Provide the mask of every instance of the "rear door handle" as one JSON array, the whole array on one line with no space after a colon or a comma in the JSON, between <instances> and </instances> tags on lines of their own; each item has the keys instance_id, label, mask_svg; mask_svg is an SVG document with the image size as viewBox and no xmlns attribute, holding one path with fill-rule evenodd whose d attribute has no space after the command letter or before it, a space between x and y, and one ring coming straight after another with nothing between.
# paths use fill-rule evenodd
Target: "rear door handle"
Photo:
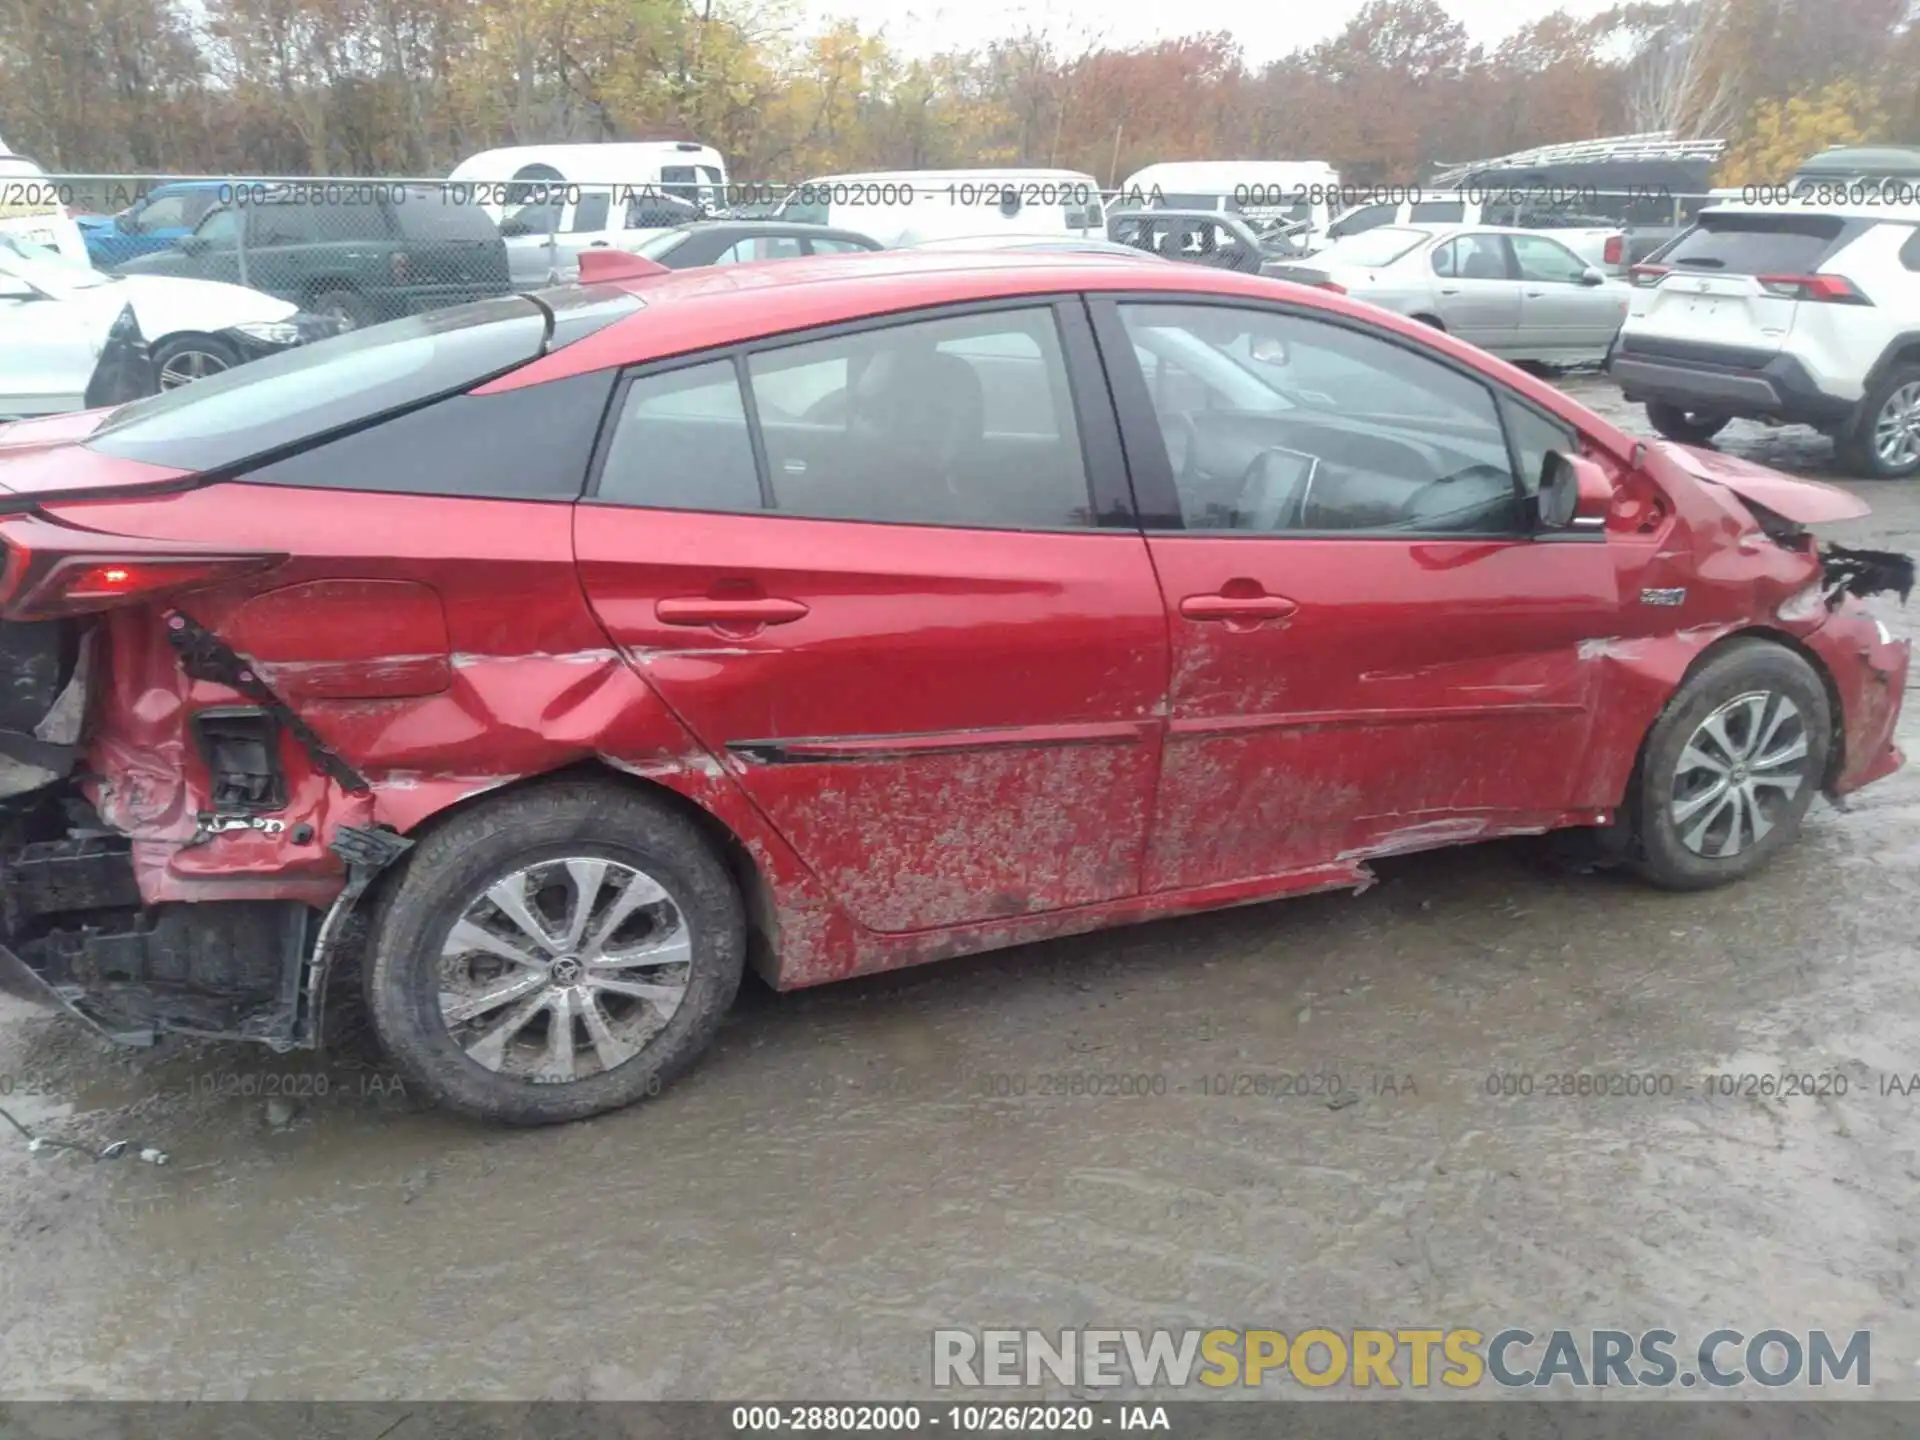
<instances>
[{"instance_id":1,"label":"rear door handle","mask_svg":"<svg viewBox=\"0 0 1920 1440\"><path fill-rule=\"evenodd\" d=\"M778 625L800 620L810 613L809 606L796 600L776 597L752 598L671 597L658 600L654 609L657 619L664 624L690 626L722 624L741 625Z\"/></svg>"},{"instance_id":2,"label":"rear door handle","mask_svg":"<svg viewBox=\"0 0 1920 1440\"><path fill-rule=\"evenodd\" d=\"M1288 618L1298 610L1297 604L1287 598L1272 595L1238 596L1223 594L1204 594L1184 598L1180 603L1180 613L1186 618L1198 621L1271 620Z\"/></svg>"}]
</instances>

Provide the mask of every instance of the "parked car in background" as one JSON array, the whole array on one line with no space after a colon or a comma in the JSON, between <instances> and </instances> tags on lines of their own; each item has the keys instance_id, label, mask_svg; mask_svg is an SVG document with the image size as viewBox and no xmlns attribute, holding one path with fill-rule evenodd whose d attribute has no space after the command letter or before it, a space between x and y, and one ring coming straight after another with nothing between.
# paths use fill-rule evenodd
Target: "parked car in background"
<instances>
[{"instance_id":1,"label":"parked car in background","mask_svg":"<svg viewBox=\"0 0 1920 1440\"><path fill-rule=\"evenodd\" d=\"M84 238L69 209L70 193L65 185L48 177L38 164L5 148L0 142L0 236L11 236L31 244L51 248L75 263L89 264Z\"/></svg>"},{"instance_id":2,"label":"parked car in background","mask_svg":"<svg viewBox=\"0 0 1920 1440\"><path fill-rule=\"evenodd\" d=\"M878 250L881 246L869 237L852 232L773 220L714 220L660 232L624 248L673 269Z\"/></svg>"},{"instance_id":3,"label":"parked car in background","mask_svg":"<svg viewBox=\"0 0 1920 1440\"><path fill-rule=\"evenodd\" d=\"M1628 268L1627 231L1607 219L1564 207L1530 206L1508 197L1482 201L1455 196L1362 206L1344 215L1328 229L1328 243L1336 243L1389 224L1398 228L1455 225L1551 232L1557 241L1606 275L1623 279Z\"/></svg>"},{"instance_id":4,"label":"parked car in background","mask_svg":"<svg viewBox=\"0 0 1920 1440\"><path fill-rule=\"evenodd\" d=\"M157 185L142 198L113 215L82 215L77 218L90 260L97 268L110 269L136 256L170 248L173 242L190 235L206 212L234 193L236 182L208 181L179 181Z\"/></svg>"},{"instance_id":5,"label":"parked car in background","mask_svg":"<svg viewBox=\"0 0 1920 1440\"><path fill-rule=\"evenodd\" d=\"M1033 168L994 169L912 170L821 176L793 187L776 212L779 219L851 230L871 237L886 248L937 238L990 233L1098 235L1105 219L1099 187L1092 175L1068 170Z\"/></svg>"},{"instance_id":6,"label":"parked car in background","mask_svg":"<svg viewBox=\"0 0 1920 1440\"><path fill-rule=\"evenodd\" d=\"M1798 198L1788 205L1724 203L1701 212L1694 227L1632 274L1631 305L1609 368L1629 400L1644 402L1652 426L1670 438L1704 444L1735 417L1814 427L1833 437L1840 462L1854 474L1887 479L1920 475L1920 206L1833 204Z\"/></svg>"},{"instance_id":7,"label":"parked car in background","mask_svg":"<svg viewBox=\"0 0 1920 1440\"><path fill-rule=\"evenodd\" d=\"M1528 230L1474 226L1390 227L1372 229L1340 241L1302 261L1270 264L1265 273L1349 295L1441 329L1504 359L1559 365L1601 363L1628 312L1629 290L1562 244L1557 236Z\"/></svg>"},{"instance_id":8,"label":"parked car in background","mask_svg":"<svg viewBox=\"0 0 1920 1440\"><path fill-rule=\"evenodd\" d=\"M1686 228L1711 189L1713 173L1727 142L1718 138L1682 138L1661 130L1541 147L1493 159L1449 167L1430 178L1417 198L1423 205L1448 208L1396 214L1369 223L1425 221L1497 224L1558 231L1595 232L1601 248L1596 250L1588 237L1561 235L1577 251L1614 274L1643 258ZM1621 234L1617 259L1606 252L1615 231ZM1466 208L1457 214L1452 207L1463 202Z\"/></svg>"},{"instance_id":9,"label":"parked car in background","mask_svg":"<svg viewBox=\"0 0 1920 1440\"><path fill-rule=\"evenodd\" d=\"M1106 231L1111 241L1169 260L1258 275L1265 263L1294 254L1285 241L1264 241L1243 218L1228 211L1153 209L1111 212Z\"/></svg>"},{"instance_id":10,"label":"parked car in background","mask_svg":"<svg viewBox=\"0 0 1920 1440\"><path fill-rule=\"evenodd\" d=\"M1833 146L1805 159L1786 186L1794 199L1833 203L1920 205L1920 147L1890 146Z\"/></svg>"},{"instance_id":11,"label":"parked car in background","mask_svg":"<svg viewBox=\"0 0 1920 1440\"><path fill-rule=\"evenodd\" d=\"M311 312L333 316L348 328L507 292L510 288L506 247L492 221L476 203L457 203L439 187L382 182L315 182L311 185L262 185L242 203L219 204L205 214L192 234L162 251L128 260L119 269L127 275L162 275L224 281L266 292Z\"/></svg>"},{"instance_id":12,"label":"parked car in background","mask_svg":"<svg viewBox=\"0 0 1920 1440\"><path fill-rule=\"evenodd\" d=\"M1308 243L1323 235L1343 207L1340 202L1341 181L1337 170L1325 161L1232 161L1167 162L1150 165L1127 177L1113 203L1117 209L1223 210L1239 214L1259 233L1280 230Z\"/></svg>"},{"instance_id":13,"label":"parked car in background","mask_svg":"<svg viewBox=\"0 0 1920 1440\"><path fill-rule=\"evenodd\" d=\"M174 388L268 354L335 333L334 322L300 313L291 303L242 287L204 281L151 276L121 278L72 261L54 251L0 233L0 414L11 418L83 409L88 385L120 313L130 310L152 365L151 383L140 386L135 393Z\"/></svg>"},{"instance_id":14,"label":"parked car in background","mask_svg":"<svg viewBox=\"0 0 1920 1440\"><path fill-rule=\"evenodd\" d=\"M0 637L18 672L0 694L1 818L0 979L131 1044L179 1031L293 1048L320 1044L330 969L356 955L375 1034L418 1093L470 1114L527 1125L576 1119L657 1094L712 1041L750 963L782 990L1126 922L1370 883L1369 859L1497 836L1571 829L1660 886L1696 890L1748 877L1792 844L1815 794L1844 795L1892 772L1910 652L1856 598L1889 587L1904 558L1820 547L1804 527L1867 512L1848 492L1622 431L1557 390L1443 334L1347 297L1201 268L1010 252L1000 257L897 253L672 273L639 261L619 280L491 301L347 335L127 407L0 430Z\"/></svg>"}]
</instances>

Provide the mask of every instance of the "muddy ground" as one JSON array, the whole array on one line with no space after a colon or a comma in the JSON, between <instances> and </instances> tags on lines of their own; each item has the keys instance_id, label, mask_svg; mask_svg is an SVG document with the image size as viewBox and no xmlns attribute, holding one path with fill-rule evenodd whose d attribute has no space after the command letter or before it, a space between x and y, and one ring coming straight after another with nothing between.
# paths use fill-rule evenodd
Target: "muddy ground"
<instances>
[{"instance_id":1,"label":"muddy ground","mask_svg":"<svg viewBox=\"0 0 1920 1440\"><path fill-rule=\"evenodd\" d=\"M1475 847L1381 863L1378 887L1053 943L783 998L751 984L715 1051L663 1101L572 1128L527 1134L487 1130L429 1111L375 1063L349 1052L325 1065L234 1047L114 1053L62 1022L0 1009L0 1103L49 1133L142 1137L173 1152L169 1168L40 1153L0 1136L0 1397L872 1398L930 1393L930 1330L937 1326L1475 1325L1668 1327L1694 1338L1714 1327L1873 1330L1874 1392L1919 1395L1920 1095L1884 1094L1885 1078L1920 1072L1920 1000L1913 937L1920 906L1920 774L1911 769L1863 793L1849 815L1817 807L1804 842L1762 879L1710 895L1668 896L1617 878L1555 874L1524 844ZM1846 1077L1845 1097L1773 1100L1703 1094L1708 1073L1781 1071ZM1870 485L1876 515L1835 538L1920 549L1920 486ZM1206 1094L1221 1078L1333 1073L1358 1102ZM1832 464L1820 438L1728 433L1724 446L1811 475ZM1548 1098L1546 1075L1630 1071L1670 1094ZM1125 1076L1141 1096L1043 1095L1070 1075ZM1537 1077L1532 1098L1489 1095L1500 1075ZM1570 384L1621 411L1604 381Z\"/></svg>"}]
</instances>

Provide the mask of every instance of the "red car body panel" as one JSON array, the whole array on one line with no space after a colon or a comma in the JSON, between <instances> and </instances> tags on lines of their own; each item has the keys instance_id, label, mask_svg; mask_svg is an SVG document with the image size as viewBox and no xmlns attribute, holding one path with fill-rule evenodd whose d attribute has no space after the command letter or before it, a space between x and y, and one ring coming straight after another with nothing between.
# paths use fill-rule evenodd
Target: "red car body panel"
<instances>
[{"instance_id":1,"label":"red car body panel","mask_svg":"<svg viewBox=\"0 0 1920 1440\"><path fill-rule=\"evenodd\" d=\"M1616 486L1605 543L1219 538L1112 529L1042 534L217 483L177 493L182 473L112 458L79 444L98 417L69 417L0 429L0 488L42 503L38 519L0 517L0 538L31 549L35 525L69 526L62 542L110 555L122 540L286 557L264 572L107 611L86 758L100 815L133 838L139 893L149 903L277 897L325 907L347 881L330 843L345 826L385 825L404 835L496 788L577 765L610 768L697 806L736 864L764 942L756 963L784 989L1134 920L1368 882L1367 858L1501 834L1606 823L1622 801L1641 741L1694 660L1729 634L1765 630L1817 657L1838 697L1845 745L1831 791L1853 790L1901 763L1891 738L1908 659L1855 605L1779 618L1821 573L1813 544L1768 539L1737 493L1792 521L1860 513L1846 493L1632 439L1542 382L1433 330L1334 295L1251 276L1069 256L984 261L881 255L672 273L625 281L644 309L479 389L484 394L781 332L972 298L1161 290L1273 300L1362 321L1458 359L1573 425ZM195 836L210 780L186 733L190 713L245 700L234 688L187 677L167 636L174 609L222 639L366 786L346 787L284 736L285 829ZM1188 601L1266 595L1298 608L1254 622L1188 615Z\"/></svg>"}]
</instances>

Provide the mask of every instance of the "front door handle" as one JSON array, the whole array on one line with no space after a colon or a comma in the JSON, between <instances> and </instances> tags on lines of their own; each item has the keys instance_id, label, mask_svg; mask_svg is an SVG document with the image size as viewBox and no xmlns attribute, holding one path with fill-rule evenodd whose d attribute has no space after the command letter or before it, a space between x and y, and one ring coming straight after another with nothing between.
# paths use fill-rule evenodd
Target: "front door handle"
<instances>
[{"instance_id":1,"label":"front door handle","mask_svg":"<svg viewBox=\"0 0 1920 1440\"><path fill-rule=\"evenodd\" d=\"M1459 287L1443 287L1440 291L1441 294L1451 296L1461 293Z\"/></svg>"},{"instance_id":2,"label":"front door handle","mask_svg":"<svg viewBox=\"0 0 1920 1440\"><path fill-rule=\"evenodd\" d=\"M808 606L796 600L776 597L752 598L719 598L695 596L664 598L656 602L655 613L660 623L683 626L726 625L778 625L800 620L810 613Z\"/></svg>"},{"instance_id":3,"label":"front door handle","mask_svg":"<svg viewBox=\"0 0 1920 1440\"><path fill-rule=\"evenodd\" d=\"M1218 593L1184 597L1178 607L1183 617L1198 621L1259 621L1285 619L1298 610L1297 603L1283 597L1268 595L1236 595Z\"/></svg>"}]
</instances>

